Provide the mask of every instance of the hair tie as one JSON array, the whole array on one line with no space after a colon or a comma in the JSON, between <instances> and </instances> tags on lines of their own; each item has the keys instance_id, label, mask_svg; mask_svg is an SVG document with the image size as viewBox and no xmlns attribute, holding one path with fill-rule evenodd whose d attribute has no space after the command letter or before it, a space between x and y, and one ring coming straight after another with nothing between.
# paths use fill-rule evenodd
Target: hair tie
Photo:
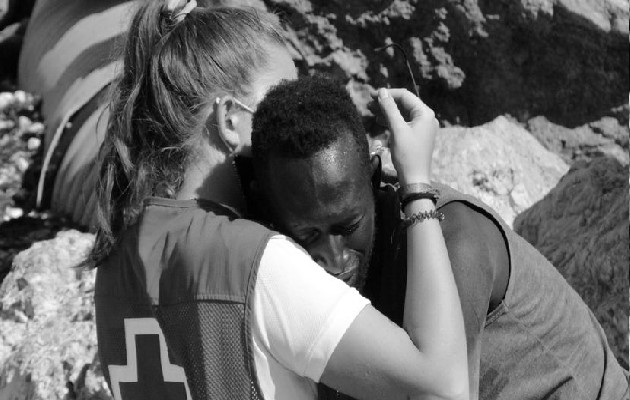
<instances>
[{"instance_id":1,"label":"hair tie","mask_svg":"<svg viewBox=\"0 0 630 400\"><path fill-rule=\"evenodd\" d=\"M177 8L182 7L181 10L174 15L173 18L176 22L182 21L193 9L197 7L197 0L169 0L167 4L167 9L173 13Z\"/></svg>"}]
</instances>

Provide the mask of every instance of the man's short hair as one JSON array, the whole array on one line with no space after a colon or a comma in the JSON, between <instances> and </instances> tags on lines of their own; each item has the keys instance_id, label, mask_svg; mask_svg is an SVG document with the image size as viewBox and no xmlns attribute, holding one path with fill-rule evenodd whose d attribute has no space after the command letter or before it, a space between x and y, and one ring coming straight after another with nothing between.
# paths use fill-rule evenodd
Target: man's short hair
<instances>
[{"instance_id":1,"label":"man's short hair","mask_svg":"<svg viewBox=\"0 0 630 400\"><path fill-rule=\"evenodd\" d=\"M345 135L351 135L356 143L359 158L369 172L369 154L367 138L360 116L350 96L345 88L331 79L320 76L312 76L289 81L285 81L272 88L258 106L253 118L252 135L252 150L255 166L259 172L266 173L270 156L293 158L308 158L321 151L330 147Z\"/></svg>"}]
</instances>

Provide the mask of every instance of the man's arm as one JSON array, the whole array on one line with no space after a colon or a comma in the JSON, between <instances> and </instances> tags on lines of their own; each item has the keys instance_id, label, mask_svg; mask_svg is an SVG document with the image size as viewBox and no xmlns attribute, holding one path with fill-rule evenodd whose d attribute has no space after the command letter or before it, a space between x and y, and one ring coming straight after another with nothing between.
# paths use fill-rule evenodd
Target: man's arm
<instances>
[{"instance_id":1,"label":"man's arm","mask_svg":"<svg viewBox=\"0 0 630 400\"><path fill-rule=\"evenodd\" d=\"M441 208L446 218L442 223L442 227L457 287L462 305L467 343L469 369L470 399L477 399L479 391L479 377L481 346L481 340L487 315L501 303L507 288L510 268L507 247L503 235L493 221L480 212L461 202L452 202Z\"/></svg>"}]
</instances>

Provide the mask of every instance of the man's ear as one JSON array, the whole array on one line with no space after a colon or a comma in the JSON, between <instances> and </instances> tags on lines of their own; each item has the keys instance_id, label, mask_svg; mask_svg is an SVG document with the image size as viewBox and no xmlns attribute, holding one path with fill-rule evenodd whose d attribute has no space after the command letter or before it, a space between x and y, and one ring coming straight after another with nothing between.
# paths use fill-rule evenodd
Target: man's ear
<instances>
[{"instance_id":1,"label":"man's ear","mask_svg":"<svg viewBox=\"0 0 630 400\"><path fill-rule=\"evenodd\" d=\"M380 188L381 182L382 168L381 159L378 154L373 154L370 159L371 178L372 186L373 190L376 191Z\"/></svg>"},{"instance_id":2,"label":"man's ear","mask_svg":"<svg viewBox=\"0 0 630 400\"><path fill-rule=\"evenodd\" d=\"M215 109L216 121L218 129L218 133L220 138L226 146L230 154L237 152L241 145L241 139L238 130L239 118L238 113L234 112L236 104L235 103L230 95L228 95L221 97L217 97L214 105Z\"/></svg>"}]
</instances>

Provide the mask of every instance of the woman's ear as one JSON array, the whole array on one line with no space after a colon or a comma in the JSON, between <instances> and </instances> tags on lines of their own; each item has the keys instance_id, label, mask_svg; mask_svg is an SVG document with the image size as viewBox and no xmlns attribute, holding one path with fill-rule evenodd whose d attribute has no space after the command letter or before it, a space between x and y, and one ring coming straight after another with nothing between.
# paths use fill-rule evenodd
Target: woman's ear
<instances>
[{"instance_id":1,"label":"woman's ear","mask_svg":"<svg viewBox=\"0 0 630 400\"><path fill-rule=\"evenodd\" d=\"M229 95L221 97L217 97L214 104L215 113L219 136L227 148L228 152L232 154L236 153L242 145L238 127L239 121L238 113L236 113L235 103Z\"/></svg>"},{"instance_id":2,"label":"woman's ear","mask_svg":"<svg viewBox=\"0 0 630 400\"><path fill-rule=\"evenodd\" d=\"M371 155L370 161L371 177L372 187L374 191L379 190L381 183L382 168L381 159L378 154Z\"/></svg>"}]
</instances>

